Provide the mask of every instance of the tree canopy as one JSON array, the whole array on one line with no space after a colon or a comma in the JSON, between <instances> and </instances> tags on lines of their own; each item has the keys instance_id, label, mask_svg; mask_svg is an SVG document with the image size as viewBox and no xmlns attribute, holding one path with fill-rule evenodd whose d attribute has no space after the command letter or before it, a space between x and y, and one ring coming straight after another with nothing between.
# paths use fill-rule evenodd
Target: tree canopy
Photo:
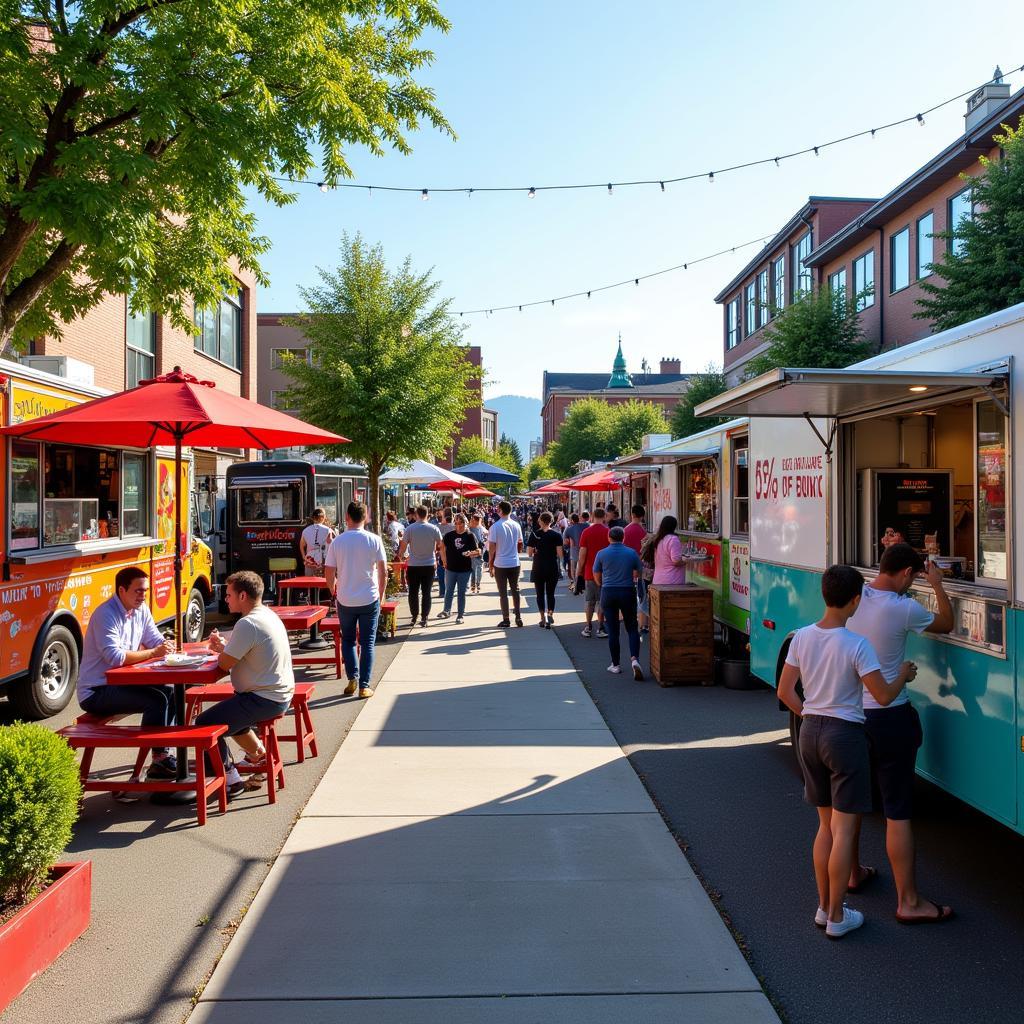
<instances>
[{"instance_id":1,"label":"tree canopy","mask_svg":"<svg viewBox=\"0 0 1024 1024\"><path fill-rule=\"evenodd\" d=\"M960 177L970 184L973 216L963 218L949 230L935 234L948 245L938 260L931 265L938 280L921 280L920 286L926 297L919 299L915 318L932 320L937 331L951 328L1024 301L1024 117L1016 129L1005 125L1003 134L993 136L1003 153L1002 160L979 159L984 172L975 177L964 174Z\"/></svg>"},{"instance_id":2,"label":"tree canopy","mask_svg":"<svg viewBox=\"0 0 1024 1024\"><path fill-rule=\"evenodd\" d=\"M691 376L687 390L673 411L670 420L670 429L674 438L686 437L725 421L727 417L696 417L694 410L701 403L715 397L728 389L728 385L722 369L714 364L708 364L702 372Z\"/></svg>"},{"instance_id":3,"label":"tree canopy","mask_svg":"<svg viewBox=\"0 0 1024 1024\"><path fill-rule=\"evenodd\" d=\"M867 356L869 347L865 340L856 307L859 299L870 294L870 289L851 299L844 289L834 292L824 286L814 291L808 292L780 311L773 310L774 318L764 333L770 347L749 361L746 370L749 378L779 367L801 367L842 368Z\"/></svg>"},{"instance_id":4,"label":"tree canopy","mask_svg":"<svg viewBox=\"0 0 1024 1024\"><path fill-rule=\"evenodd\" d=\"M521 473L524 463L520 447L517 442L506 434L502 433L499 440L498 451L509 464L506 468L517 473Z\"/></svg>"},{"instance_id":5,"label":"tree canopy","mask_svg":"<svg viewBox=\"0 0 1024 1024\"><path fill-rule=\"evenodd\" d=\"M502 451L500 445L496 451L489 450L479 436L473 436L459 440L456 450L455 465L460 466L480 461L489 463L510 472L518 474L521 467L516 466L506 453Z\"/></svg>"},{"instance_id":6,"label":"tree canopy","mask_svg":"<svg viewBox=\"0 0 1024 1024\"><path fill-rule=\"evenodd\" d=\"M381 246L368 247L360 236L342 238L340 265L334 270L318 269L322 285L300 289L307 311L286 321L301 330L309 341L310 359L284 358L283 369L293 381L286 400L305 420L352 439L352 443L328 449L330 455L364 462L368 470L374 525L379 525L378 480L382 469L448 449L465 413L475 399L468 385L478 371L470 362L461 343L461 328L449 311L450 300L436 300L439 283L431 279L431 273L414 273L408 257L394 273L388 271Z\"/></svg>"},{"instance_id":7,"label":"tree canopy","mask_svg":"<svg viewBox=\"0 0 1024 1024\"><path fill-rule=\"evenodd\" d=\"M575 402L570 406L556 442L549 446L547 457L551 468L560 476L565 477L571 474L576 463L580 461L608 461L640 447L642 436L647 433L668 432L668 424L659 406L634 399L618 404L610 404L595 398L586 398Z\"/></svg>"},{"instance_id":8,"label":"tree canopy","mask_svg":"<svg viewBox=\"0 0 1024 1024\"><path fill-rule=\"evenodd\" d=\"M0 0L0 352L39 334L60 335L60 324L86 312L105 292L131 293L133 308L167 314L176 326L190 331L193 298L199 307L211 306L235 286L230 261L264 281L258 259L269 247L246 204L245 189L281 206L296 198L276 178L318 177L330 184L350 174L347 149L358 144L379 155L390 149L409 152L406 134L425 123L451 133L429 90L412 77L434 58L416 42L426 30L448 30L436 0L109 0L95 3Z\"/></svg>"},{"instance_id":9,"label":"tree canopy","mask_svg":"<svg viewBox=\"0 0 1024 1024\"><path fill-rule=\"evenodd\" d=\"M554 479L557 475L551 466L546 456L542 454L536 456L523 468L522 479L527 487L531 486L533 481Z\"/></svg>"}]
</instances>

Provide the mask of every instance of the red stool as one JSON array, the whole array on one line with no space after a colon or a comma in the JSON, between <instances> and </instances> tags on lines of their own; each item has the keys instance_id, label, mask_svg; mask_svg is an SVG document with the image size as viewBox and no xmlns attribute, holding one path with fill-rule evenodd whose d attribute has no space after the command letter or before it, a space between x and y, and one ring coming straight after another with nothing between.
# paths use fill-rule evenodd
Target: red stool
<instances>
[{"instance_id":1,"label":"red stool","mask_svg":"<svg viewBox=\"0 0 1024 1024\"><path fill-rule=\"evenodd\" d=\"M236 763L235 767L241 773L259 773L266 774L269 804L276 804L276 789L285 789L285 778L276 729L277 724L284 717L279 715L259 722L254 727L266 753L265 764L258 768L242 766Z\"/></svg>"},{"instance_id":2,"label":"red stool","mask_svg":"<svg viewBox=\"0 0 1024 1024\"><path fill-rule=\"evenodd\" d=\"M102 716L84 712L76 718L76 724L105 725L112 724L130 716L128 713ZM140 777L149 751L144 748L139 751L133 770L132 778Z\"/></svg>"},{"instance_id":3,"label":"red stool","mask_svg":"<svg viewBox=\"0 0 1024 1024\"><path fill-rule=\"evenodd\" d=\"M315 691L315 683L296 683L291 705L295 727L295 734L278 736L278 741L288 741L296 743L296 759L299 764L305 760L307 745L312 758L318 756L317 740L309 709L309 702Z\"/></svg>"}]
</instances>

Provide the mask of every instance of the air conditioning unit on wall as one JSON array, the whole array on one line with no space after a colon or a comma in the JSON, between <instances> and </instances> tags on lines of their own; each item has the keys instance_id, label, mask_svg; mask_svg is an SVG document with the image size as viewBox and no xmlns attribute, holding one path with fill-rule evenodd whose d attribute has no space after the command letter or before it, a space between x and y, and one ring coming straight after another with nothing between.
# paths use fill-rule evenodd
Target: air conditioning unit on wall
<instances>
[{"instance_id":1,"label":"air conditioning unit on wall","mask_svg":"<svg viewBox=\"0 0 1024 1024\"><path fill-rule=\"evenodd\" d=\"M22 364L33 369L62 377L73 383L86 386L95 386L95 369L93 365L64 355L24 355L20 360Z\"/></svg>"}]
</instances>

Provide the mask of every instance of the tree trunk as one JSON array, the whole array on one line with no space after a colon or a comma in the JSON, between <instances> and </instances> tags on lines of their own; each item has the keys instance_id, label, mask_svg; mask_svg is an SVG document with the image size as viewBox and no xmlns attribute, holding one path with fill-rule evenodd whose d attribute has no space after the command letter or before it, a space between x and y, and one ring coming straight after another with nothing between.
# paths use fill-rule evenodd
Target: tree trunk
<instances>
[{"instance_id":1,"label":"tree trunk","mask_svg":"<svg viewBox=\"0 0 1024 1024\"><path fill-rule=\"evenodd\" d=\"M372 528L378 535L382 535L383 518L379 481L381 473L381 461L376 459L369 459L367 464L368 472L369 499L368 504L372 521Z\"/></svg>"}]
</instances>

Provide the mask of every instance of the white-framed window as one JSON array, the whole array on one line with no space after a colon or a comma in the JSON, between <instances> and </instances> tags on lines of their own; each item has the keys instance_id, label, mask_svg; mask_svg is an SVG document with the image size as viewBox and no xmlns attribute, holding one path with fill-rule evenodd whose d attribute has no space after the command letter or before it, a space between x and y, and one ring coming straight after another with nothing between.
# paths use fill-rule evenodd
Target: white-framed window
<instances>
[{"instance_id":1,"label":"white-framed window","mask_svg":"<svg viewBox=\"0 0 1024 1024\"><path fill-rule=\"evenodd\" d=\"M786 256L784 252L776 258L773 263L774 304L776 311L780 311L785 307L786 301Z\"/></svg>"},{"instance_id":2,"label":"white-framed window","mask_svg":"<svg viewBox=\"0 0 1024 1024\"><path fill-rule=\"evenodd\" d=\"M275 348L271 349L271 369L281 369L287 357L303 360L309 365L310 357L310 353L308 348Z\"/></svg>"},{"instance_id":3,"label":"white-framed window","mask_svg":"<svg viewBox=\"0 0 1024 1024\"><path fill-rule=\"evenodd\" d=\"M289 405L287 397L287 389L272 389L270 393L270 407L276 410L286 412L290 411L292 407Z\"/></svg>"},{"instance_id":4,"label":"white-framed window","mask_svg":"<svg viewBox=\"0 0 1024 1024\"><path fill-rule=\"evenodd\" d=\"M156 317L151 311L135 313L127 306L126 317L126 387L130 389L137 386L140 380L151 379L155 374L155 351Z\"/></svg>"},{"instance_id":5,"label":"white-framed window","mask_svg":"<svg viewBox=\"0 0 1024 1024\"><path fill-rule=\"evenodd\" d=\"M745 435L731 439L732 457L732 527L731 531L733 536L749 536L749 438Z\"/></svg>"},{"instance_id":6,"label":"white-framed window","mask_svg":"<svg viewBox=\"0 0 1024 1024\"><path fill-rule=\"evenodd\" d=\"M910 237L909 226L893 234L890 238L890 292L894 293L908 286L910 282L910 256L909 249Z\"/></svg>"},{"instance_id":7,"label":"white-framed window","mask_svg":"<svg viewBox=\"0 0 1024 1024\"><path fill-rule=\"evenodd\" d=\"M737 346L740 341L739 307L740 303L739 299L735 298L728 303L726 309L726 345L727 349L731 349Z\"/></svg>"},{"instance_id":8,"label":"white-framed window","mask_svg":"<svg viewBox=\"0 0 1024 1024\"><path fill-rule=\"evenodd\" d=\"M933 244L934 220L933 213L930 211L916 221L916 238L917 280L930 276L933 271Z\"/></svg>"},{"instance_id":9,"label":"white-framed window","mask_svg":"<svg viewBox=\"0 0 1024 1024\"><path fill-rule=\"evenodd\" d=\"M812 248L812 234L809 229L797 242L794 248L795 278L793 288L793 297L794 301L798 299L803 295L811 291L813 282L812 271L810 267L805 264Z\"/></svg>"},{"instance_id":10,"label":"white-framed window","mask_svg":"<svg viewBox=\"0 0 1024 1024\"><path fill-rule=\"evenodd\" d=\"M972 220L974 216L974 207L972 195L973 186L969 186L947 200L947 222L949 231L955 231L963 220ZM963 241L958 239L950 239L948 244L951 252L958 255L963 251L964 245Z\"/></svg>"},{"instance_id":11,"label":"white-framed window","mask_svg":"<svg viewBox=\"0 0 1024 1024\"><path fill-rule=\"evenodd\" d=\"M756 280L757 288L758 312L758 327L766 325L770 319L769 270L766 268L758 273Z\"/></svg>"},{"instance_id":12,"label":"white-framed window","mask_svg":"<svg viewBox=\"0 0 1024 1024\"><path fill-rule=\"evenodd\" d=\"M828 276L829 291L834 295L842 292L845 296L847 284L847 272L844 266Z\"/></svg>"},{"instance_id":13,"label":"white-framed window","mask_svg":"<svg viewBox=\"0 0 1024 1024\"><path fill-rule=\"evenodd\" d=\"M745 336L750 337L758 328L758 307L755 282L751 282L745 287L744 292L746 314L745 321Z\"/></svg>"},{"instance_id":14,"label":"white-framed window","mask_svg":"<svg viewBox=\"0 0 1024 1024\"><path fill-rule=\"evenodd\" d=\"M871 249L854 260L854 288L856 295L856 310L860 311L874 305L874 292L875 275L874 270L874 250Z\"/></svg>"},{"instance_id":15,"label":"white-framed window","mask_svg":"<svg viewBox=\"0 0 1024 1024\"><path fill-rule=\"evenodd\" d=\"M243 291L226 295L215 307L206 310L198 308L193 312L196 329L194 340L194 349L236 370L241 370L242 359Z\"/></svg>"}]
</instances>

